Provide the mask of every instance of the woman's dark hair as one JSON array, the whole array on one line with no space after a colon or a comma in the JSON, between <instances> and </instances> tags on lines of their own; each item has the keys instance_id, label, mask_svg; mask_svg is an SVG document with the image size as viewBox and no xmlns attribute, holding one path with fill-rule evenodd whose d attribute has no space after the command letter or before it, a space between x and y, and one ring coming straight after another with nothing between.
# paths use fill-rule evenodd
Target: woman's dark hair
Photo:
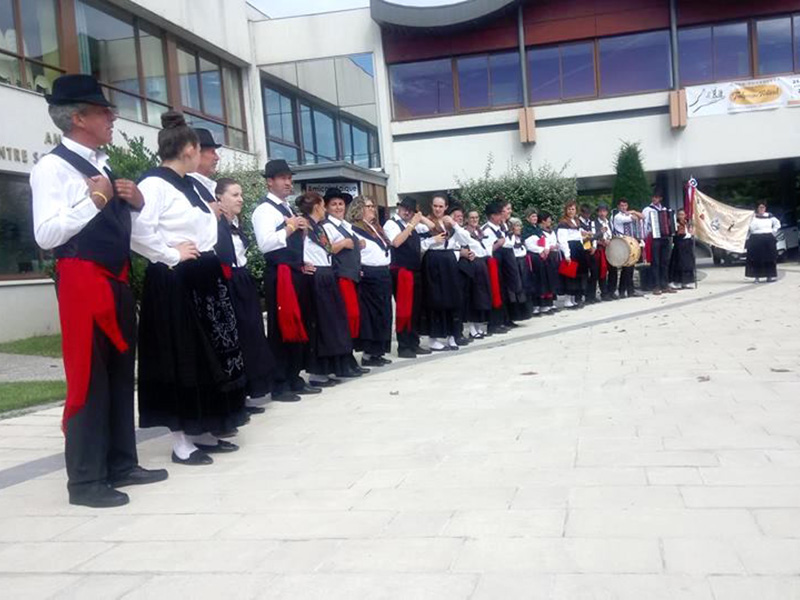
<instances>
[{"instance_id":1,"label":"woman's dark hair","mask_svg":"<svg viewBox=\"0 0 800 600\"><path fill-rule=\"evenodd\" d=\"M501 214L505 205L505 204L500 201L493 201L486 205L485 209L485 213L487 217L492 215Z\"/></svg>"},{"instance_id":2,"label":"woman's dark hair","mask_svg":"<svg viewBox=\"0 0 800 600\"><path fill-rule=\"evenodd\" d=\"M187 124L182 113L175 111L167 111L161 115L162 128L158 134L158 154L162 161L177 159L183 151L187 144L195 146L199 146L199 139L197 133L190 127Z\"/></svg>"},{"instance_id":3,"label":"woman's dark hair","mask_svg":"<svg viewBox=\"0 0 800 600\"><path fill-rule=\"evenodd\" d=\"M539 214L539 221L542 222L546 221L548 219L552 218L552 216L550 212L542 210Z\"/></svg>"},{"instance_id":4,"label":"woman's dark hair","mask_svg":"<svg viewBox=\"0 0 800 600\"><path fill-rule=\"evenodd\" d=\"M305 216L310 216L313 211L314 206L324 202L323 198L319 193L312 191L307 191L296 198L295 203L301 213Z\"/></svg>"},{"instance_id":5,"label":"woman's dark hair","mask_svg":"<svg viewBox=\"0 0 800 600\"><path fill-rule=\"evenodd\" d=\"M758 207L762 206L763 205L766 209L767 205L767 202L764 200L758 200L755 204L755 208L758 209Z\"/></svg>"},{"instance_id":6,"label":"woman's dark hair","mask_svg":"<svg viewBox=\"0 0 800 600\"><path fill-rule=\"evenodd\" d=\"M215 196L218 197L222 196L232 185L241 185L238 181L232 178L220 178L217 182L215 190Z\"/></svg>"}]
</instances>

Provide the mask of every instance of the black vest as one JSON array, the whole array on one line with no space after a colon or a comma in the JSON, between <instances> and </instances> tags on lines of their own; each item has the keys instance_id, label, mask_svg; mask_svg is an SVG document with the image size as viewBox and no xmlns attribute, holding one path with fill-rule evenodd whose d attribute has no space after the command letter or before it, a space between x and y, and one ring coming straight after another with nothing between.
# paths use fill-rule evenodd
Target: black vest
<instances>
[{"instance_id":1,"label":"black vest","mask_svg":"<svg viewBox=\"0 0 800 600\"><path fill-rule=\"evenodd\" d=\"M412 271L419 271L421 268L422 257L421 246L421 235L413 228L405 242L398 247L393 246L391 250L392 256L391 266L395 267L408 269ZM402 221L395 219L402 232L407 225Z\"/></svg>"},{"instance_id":2,"label":"black vest","mask_svg":"<svg viewBox=\"0 0 800 600\"><path fill-rule=\"evenodd\" d=\"M354 249L345 248L333 255L333 264L334 270L337 276L357 282L360 282L361 264L360 243L358 238L355 234L351 234L343 225L336 225L327 218L324 222L329 224L335 228L345 239L351 239L354 245Z\"/></svg>"},{"instance_id":3,"label":"black vest","mask_svg":"<svg viewBox=\"0 0 800 600\"><path fill-rule=\"evenodd\" d=\"M299 233L295 233L290 236L287 231L286 247L271 251L264 254L265 263L269 266L276 266L282 264L286 264L293 267L301 268L304 262L303 257L303 236ZM268 197L264 197L262 203L268 203L281 213L285 217L290 218L294 216L291 212L285 205L276 203ZM285 223L281 223L276 229L276 232L285 227Z\"/></svg>"},{"instance_id":4,"label":"black vest","mask_svg":"<svg viewBox=\"0 0 800 600\"><path fill-rule=\"evenodd\" d=\"M230 224L225 217L218 219L218 224L217 243L214 248L217 255L222 263L227 265L236 266L237 264L235 250L232 239ZM195 190L206 203L218 202L205 185L197 179L189 175L187 177L192 183Z\"/></svg>"},{"instance_id":5,"label":"black vest","mask_svg":"<svg viewBox=\"0 0 800 600\"><path fill-rule=\"evenodd\" d=\"M130 257L131 213L130 204L114 195L100 212L79 232L62 245L54 249L54 257L59 258L77 258L97 263L116 274L120 273L128 262ZM61 158L87 178L102 175L98 169L85 159L60 143L51 153ZM113 183L115 179L107 168L106 173Z\"/></svg>"}]
</instances>

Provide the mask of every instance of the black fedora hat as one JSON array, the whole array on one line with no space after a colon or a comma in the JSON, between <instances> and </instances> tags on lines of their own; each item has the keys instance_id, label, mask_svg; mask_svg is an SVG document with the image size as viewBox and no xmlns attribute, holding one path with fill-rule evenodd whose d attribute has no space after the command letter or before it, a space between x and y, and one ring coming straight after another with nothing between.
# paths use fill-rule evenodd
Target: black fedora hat
<instances>
[{"instance_id":1,"label":"black fedora hat","mask_svg":"<svg viewBox=\"0 0 800 600\"><path fill-rule=\"evenodd\" d=\"M283 174L293 175L293 172L285 159L273 159L266 163L263 176L266 178L271 178Z\"/></svg>"},{"instance_id":2,"label":"black fedora hat","mask_svg":"<svg viewBox=\"0 0 800 600\"><path fill-rule=\"evenodd\" d=\"M326 189L323 198L326 205L332 200L337 198L343 200L345 199L343 193L340 188L336 187L331 187Z\"/></svg>"},{"instance_id":3,"label":"black fedora hat","mask_svg":"<svg viewBox=\"0 0 800 600\"><path fill-rule=\"evenodd\" d=\"M415 198L409 197L405 197L398 202L397 206L404 208L408 210L415 211L417 210L417 202Z\"/></svg>"},{"instance_id":4,"label":"black fedora hat","mask_svg":"<svg viewBox=\"0 0 800 600\"><path fill-rule=\"evenodd\" d=\"M107 107L115 106L107 100L99 83L93 76L81 74L61 75L53 81L52 94L45 95L46 102L51 105L62 105L84 103Z\"/></svg>"},{"instance_id":5,"label":"black fedora hat","mask_svg":"<svg viewBox=\"0 0 800 600\"><path fill-rule=\"evenodd\" d=\"M194 130L198 136L201 148L218 148L222 147L222 144L217 143L214 138L212 132L207 129L203 128L194 128Z\"/></svg>"}]
</instances>

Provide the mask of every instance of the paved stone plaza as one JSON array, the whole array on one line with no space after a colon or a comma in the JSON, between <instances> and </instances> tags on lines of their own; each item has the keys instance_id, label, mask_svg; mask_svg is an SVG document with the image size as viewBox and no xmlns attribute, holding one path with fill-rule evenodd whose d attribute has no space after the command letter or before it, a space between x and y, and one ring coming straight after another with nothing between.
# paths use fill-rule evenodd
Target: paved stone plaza
<instances>
[{"instance_id":1,"label":"paved stone plaza","mask_svg":"<svg viewBox=\"0 0 800 600\"><path fill-rule=\"evenodd\" d=\"M217 458L212 468L169 465L170 440L156 431L139 445L143 465L171 469L167 483L130 490L131 504L120 509L98 511L67 505L58 407L0 422L0 598L184 598L505 600L510 599L783 600L800 598L800 268L789 264L776 284L745 283L742 268L710 269L696 291L610 303L531 322L507 336L491 338L460 351L411 362L398 360L390 367L296 404L272 405L240 433L241 452Z\"/></svg>"}]
</instances>

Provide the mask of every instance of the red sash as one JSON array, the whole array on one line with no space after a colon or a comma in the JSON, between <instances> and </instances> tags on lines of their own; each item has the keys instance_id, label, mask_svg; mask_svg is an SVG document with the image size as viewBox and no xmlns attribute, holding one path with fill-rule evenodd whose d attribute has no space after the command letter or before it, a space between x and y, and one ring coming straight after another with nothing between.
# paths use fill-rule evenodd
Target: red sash
<instances>
[{"instance_id":1,"label":"red sash","mask_svg":"<svg viewBox=\"0 0 800 600\"><path fill-rule=\"evenodd\" d=\"M605 280L607 276L608 272L608 264L606 256L606 252L605 247L599 246L598 247L595 254L595 258L598 264L599 268L599 277L601 280Z\"/></svg>"},{"instance_id":2,"label":"red sash","mask_svg":"<svg viewBox=\"0 0 800 600\"><path fill-rule=\"evenodd\" d=\"M284 263L277 266L277 296L278 324L283 342L302 343L309 340L302 320L302 316L292 278L291 268Z\"/></svg>"},{"instance_id":3,"label":"red sash","mask_svg":"<svg viewBox=\"0 0 800 600\"><path fill-rule=\"evenodd\" d=\"M653 238L652 236L648 236L645 241L645 246L644 250L645 254L645 260L647 263L651 263L652 257L652 252Z\"/></svg>"},{"instance_id":4,"label":"red sash","mask_svg":"<svg viewBox=\"0 0 800 600\"><path fill-rule=\"evenodd\" d=\"M62 333L62 349L67 381L67 396L62 421L62 430L66 431L67 421L84 407L90 382L94 326L98 326L119 352L126 352L129 347L120 330L116 312L116 304L109 279L128 283L129 264L125 267L120 275L115 275L95 262L74 258L62 258L57 261L56 270L58 281L58 297L60 321Z\"/></svg>"},{"instance_id":5,"label":"red sash","mask_svg":"<svg viewBox=\"0 0 800 600\"><path fill-rule=\"evenodd\" d=\"M411 332L413 308L414 286L414 279L413 272L400 266L397 270L396 316L396 332Z\"/></svg>"},{"instance_id":6,"label":"red sash","mask_svg":"<svg viewBox=\"0 0 800 600\"><path fill-rule=\"evenodd\" d=\"M358 338L360 330L360 311L358 297L355 282L349 279L339 277L338 282L341 294L344 301L351 337L354 339Z\"/></svg>"},{"instance_id":7,"label":"red sash","mask_svg":"<svg viewBox=\"0 0 800 600\"><path fill-rule=\"evenodd\" d=\"M490 256L487 260L487 264L490 278L492 301L492 306L495 310L502 306L502 300L499 277L499 270L497 260L496 258Z\"/></svg>"}]
</instances>

